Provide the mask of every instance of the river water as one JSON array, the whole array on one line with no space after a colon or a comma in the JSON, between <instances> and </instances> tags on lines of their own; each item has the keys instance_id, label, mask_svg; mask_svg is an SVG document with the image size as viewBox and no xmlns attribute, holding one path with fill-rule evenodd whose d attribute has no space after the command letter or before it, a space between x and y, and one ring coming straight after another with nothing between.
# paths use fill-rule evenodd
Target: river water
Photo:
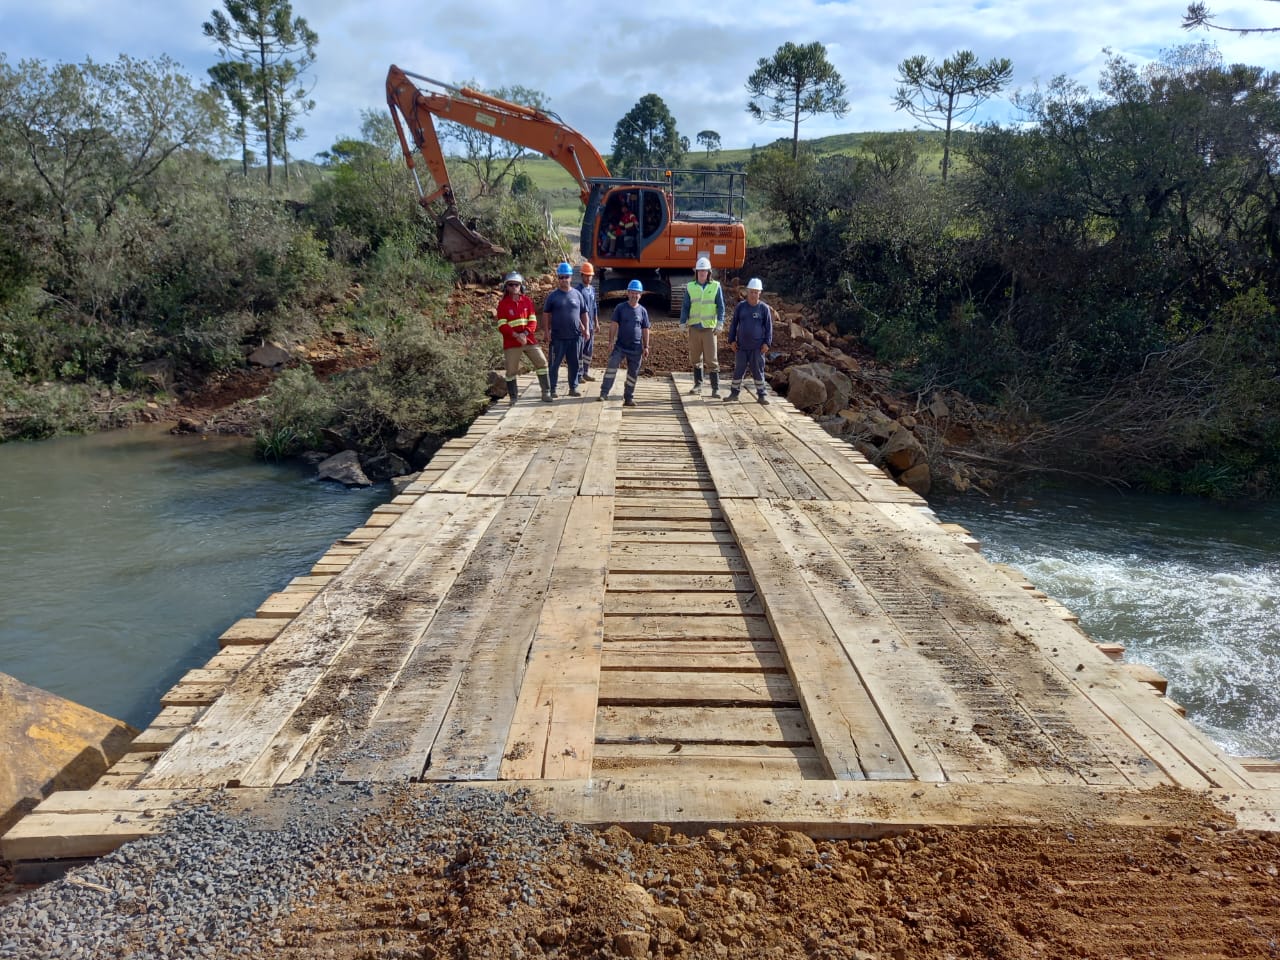
<instances>
[{"instance_id":1,"label":"river water","mask_svg":"<svg viewBox=\"0 0 1280 960\"><path fill-rule=\"evenodd\" d=\"M236 619L252 616L261 601L310 568L334 541L361 525L372 509L391 494L385 484L357 491L313 479L299 467L270 465L254 460L245 440L172 437L154 427L0 446L0 671L142 728L158 713L160 696L189 669L202 666L219 649L217 638Z\"/></svg>"},{"instance_id":2,"label":"river water","mask_svg":"<svg viewBox=\"0 0 1280 960\"><path fill-rule=\"evenodd\" d=\"M981 542L984 557L1017 567L1035 586L1059 600L1080 617L1080 625L1095 641L1123 643L1126 660L1149 664L1169 680L1169 696L1187 708L1188 717L1232 755L1280 758L1280 505L1233 506L1193 499L1107 491L1040 492L1027 499L995 502L969 498L932 503L942 519L962 524Z\"/></svg>"},{"instance_id":3,"label":"river water","mask_svg":"<svg viewBox=\"0 0 1280 960\"><path fill-rule=\"evenodd\" d=\"M243 441L171 437L152 428L0 447L0 671L141 727L159 710L159 698L186 670L203 665L218 650L217 635L310 567L332 542L357 527L390 492L386 486L354 491L312 479L299 468L257 463ZM1189 499L1098 491L1045 493L1002 503L973 498L934 502L940 518L965 525L982 543L985 557L1012 565L1079 615L1082 627L1096 640L1122 643L1128 660L1147 663L1170 679L1170 694L1199 726L1232 754L1280 758L1280 505L1236 507Z\"/></svg>"}]
</instances>

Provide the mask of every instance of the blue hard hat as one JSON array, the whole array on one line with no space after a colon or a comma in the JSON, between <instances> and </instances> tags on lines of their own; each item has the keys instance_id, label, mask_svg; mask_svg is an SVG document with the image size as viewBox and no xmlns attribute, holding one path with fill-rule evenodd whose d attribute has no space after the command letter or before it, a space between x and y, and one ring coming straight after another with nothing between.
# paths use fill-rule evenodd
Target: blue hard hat
<instances>
[{"instance_id":1,"label":"blue hard hat","mask_svg":"<svg viewBox=\"0 0 1280 960\"><path fill-rule=\"evenodd\" d=\"M572 276L573 270L571 266L568 262L561 262L557 268L556 272L558 276Z\"/></svg>"},{"instance_id":2,"label":"blue hard hat","mask_svg":"<svg viewBox=\"0 0 1280 960\"><path fill-rule=\"evenodd\" d=\"M629 282L627 289L628 291L643 292L643 285L638 279L634 279Z\"/></svg>"}]
</instances>

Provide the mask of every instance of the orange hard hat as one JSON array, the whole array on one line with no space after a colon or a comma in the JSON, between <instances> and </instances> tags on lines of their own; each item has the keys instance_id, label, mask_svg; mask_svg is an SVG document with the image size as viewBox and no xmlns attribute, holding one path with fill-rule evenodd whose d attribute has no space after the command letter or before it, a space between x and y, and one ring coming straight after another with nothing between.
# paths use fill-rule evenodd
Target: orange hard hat
<instances>
[{"instance_id":1,"label":"orange hard hat","mask_svg":"<svg viewBox=\"0 0 1280 960\"><path fill-rule=\"evenodd\" d=\"M590 276L594 274L594 267L589 261L585 261L581 266L580 271L582 275Z\"/></svg>"}]
</instances>

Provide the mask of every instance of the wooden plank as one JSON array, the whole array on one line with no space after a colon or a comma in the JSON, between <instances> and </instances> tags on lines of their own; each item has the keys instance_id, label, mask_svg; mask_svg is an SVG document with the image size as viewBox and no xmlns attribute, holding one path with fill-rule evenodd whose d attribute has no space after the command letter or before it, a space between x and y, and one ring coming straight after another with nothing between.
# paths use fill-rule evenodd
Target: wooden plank
<instances>
[{"instance_id":1,"label":"wooden plank","mask_svg":"<svg viewBox=\"0 0 1280 960\"><path fill-rule=\"evenodd\" d=\"M672 555L672 551L663 549L660 554L625 551L619 545L610 555L610 583L624 584L631 579L646 578L655 582L660 578L694 576L720 577L746 574L746 566L740 555L728 556L717 553L702 553L696 554L682 550L679 555ZM737 554L736 548L730 548L733 554Z\"/></svg>"},{"instance_id":2,"label":"wooden plank","mask_svg":"<svg viewBox=\"0 0 1280 960\"><path fill-rule=\"evenodd\" d=\"M518 698L538 642L544 618L557 617L564 594L579 586L600 590L602 564L588 563L586 569L575 568L590 537L600 535L587 508L583 510L577 497L542 498L508 568L506 582L520 585L493 605L477 644L460 677L456 693L442 723L423 776L429 779L497 779L510 729L518 710ZM584 631L599 630L593 611L572 603ZM562 621L559 628L572 629L573 625ZM568 521L576 506L579 515Z\"/></svg>"},{"instance_id":3,"label":"wooden plank","mask_svg":"<svg viewBox=\"0 0 1280 960\"><path fill-rule=\"evenodd\" d=\"M1202 733L1167 709L1124 672L1122 665L1110 661L1075 627L1056 618L1038 601L944 533L918 509L904 504L876 503L864 510L901 520L906 530L897 543L903 562L921 571L922 575L963 587L966 611L957 611L951 620L973 639L975 631L1016 624L1016 640L1025 645L1020 660L1033 654L1032 664L1050 668L1046 671L1024 670L1024 677L1061 689L1073 690L1083 698L1057 697L1060 712L1069 715L1084 749L1101 752L1134 783L1157 784L1169 779L1189 789L1221 784L1247 788L1247 781L1237 765ZM975 618L971 613L976 602L986 612ZM831 518L823 517L824 532L830 537ZM852 513L855 505L846 505L842 510Z\"/></svg>"},{"instance_id":4,"label":"wooden plank","mask_svg":"<svg viewBox=\"0 0 1280 960\"><path fill-rule=\"evenodd\" d=\"M237 782L265 751L365 619L377 609L393 588L426 602L445 593L474 542L481 535L499 504L488 499L437 494L426 496L396 526L358 558L323 595L323 601L311 604L235 680L180 742L167 751L141 784L146 787L216 786Z\"/></svg>"},{"instance_id":5,"label":"wooden plank","mask_svg":"<svg viewBox=\"0 0 1280 960\"><path fill-rule=\"evenodd\" d=\"M509 477L521 460L526 463L536 450L528 440L520 440L526 429L543 422L543 418L554 414L544 406L536 404L519 404L507 410L499 426L482 436L469 442L469 446L456 440L448 441L444 449L463 449L462 455L429 487L434 493L470 493L484 478L489 471L496 468L505 471L502 479L490 485L509 492Z\"/></svg>"},{"instance_id":6,"label":"wooden plank","mask_svg":"<svg viewBox=\"0 0 1280 960\"><path fill-rule=\"evenodd\" d=\"M712 780L742 780L746 781L824 779L828 776L826 765L812 747L780 747L686 744L599 744L596 748L593 775L632 780L678 780L681 784Z\"/></svg>"},{"instance_id":7,"label":"wooden plank","mask_svg":"<svg viewBox=\"0 0 1280 960\"><path fill-rule=\"evenodd\" d=\"M606 616L621 615L645 615L664 616L677 615L690 617L735 615L742 616L763 616L765 612L758 595L752 590L751 592L609 593L605 601Z\"/></svg>"},{"instance_id":8,"label":"wooden plank","mask_svg":"<svg viewBox=\"0 0 1280 960\"><path fill-rule=\"evenodd\" d=\"M753 502L725 502L721 503L760 592L766 612L796 688L815 742L837 779L913 777L912 770L825 619L821 609L764 516Z\"/></svg>"},{"instance_id":9,"label":"wooden plank","mask_svg":"<svg viewBox=\"0 0 1280 960\"><path fill-rule=\"evenodd\" d=\"M207 683L192 684L180 682L169 689L161 698L161 703L163 707L176 706L207 706L219 698L226 689L226 683L211 684Z\"/></svg>"},{"instance_id":10,"label":"wooden plank","mask_svg":"<svg viewBox=\"0 0 1280 960\"><path fill-rule=\"evenodd\" d=\"M518 551L540 550L546 534L564 525L564 511L545 508L539 497L507 497L490 528L471 552L457 580L443 600L441 608L408 655L369 723L368 731L350 750L343 777L384 781L421 777L451 706L456 701L461 680L478 646L493 633L500 638L507 609L502 598L511 590ZM527 586L539 599L545 575Z\"/></svg>"},{"instance_id":11,"label":"wooden plank","mask_svg":"<svg viewBox=\"0 0 1280 960\"><path fill-rule=\"evenodd\" d=\"M757 487L735 454L733 446L723 434L719 424L714 421L705 406L691 397L683 396L681 400L685 414L696 438L703 459L711 472L718 495L722 498L755 498L758 494Z\"/></svg>"},{"instance_id":12,"label":"wooden plank","mask_svg":"<svg viewBox=\"0 0 1280 960\"><path fill-rule=\"evenodd\" d=\"M952 689L952 678L918 654L914 642L903 633L868 592L855 572L814 522L794 504L761 501L757 507L788 554L876 707L893 733L915 775L922 780L966 779L970 774L1004 780L1015 779L1013 764L975 732L987 729ZM1041 782L1040 776L1031 770L1032 782Z\"/></svg>"},{"instance_id":13,"label":"wooden plank","mask_svg":"<svg viewBox=\"0 0 1280 960\"><path fill-rule=\"evenodd\" d=\"M608 579L608 588L610 592L620 593L625 592L665 593L684 592L736 592L748 594L754 591L754 584L747 573L709 573L696 570L674 573L625 573L611 568ZM712 562L709 566L725 567L728 563L722 558L710 558ZM687 563L687 567L697 567L695 563Z\"/></svg>"},{"instance_id":14,"label":"wooden plank","mask_svg":"<svg viewBox=\"0 0 1280 960\"><path fill-rule=\"evenodd\" d=\"M596 721L596 743L662 743L749 744L773 746L812 746L814 742L802 711L796 708L744 707L736 708L692 707L600 706Z\"/></svg>"},{"instance_id":15,"label":"wooden plank","mask_svg":"<svg viewBox=\"0 0 1280 960\"><path fill-rule=\"evenodd\" d=\"M798 706L795 689L786 675L779 673L734 673L709 670L690 672L634 669L626 672L610 671L602 673L599 692L599 705L728 705L757 706L761 705Z\"/></svg>"},{"instance_id":16,"label":"wooden plank","mask_svg":"<svg viewBox=\"0 0 1280 960\"><path fill-rule=\"evenodd\" d=\"M761 617L721 616L686 617L681 615L620 615L606 616L604 630L605 640L646 639L682 640L731 639L773 639L773 633L767 620Z\"/></svg>"},{"instance_id":17,"label":"wooden plank","mask_svg":"<svg viewBox=\"0 0 1280 960\"><path fill-rule=\"evenodd\" d=\"M604 403L595 427L595 434L591 440L591 452L582 474L582 482L579 491L583 497L612 497L614 490L614 477L617 473L618 459L618 432L622 424L622 408L610 403Z\"/></svg>"},{"instance_id":18,"label":"wooden plank","mask_svg":"<svg viewBox=\"0 0 1280 960\"><path fill-rule=\"evenodd\" d=\"M727 524L722 519L684 518L628 518L615 520L614 529L620 532L634 530L664 530L680 532L723 532L728 530Z\"/></svg>"},{"instance_id":19,"label":"wooden plank","mask_svg":"<svg viewBox=\"0 0 1280 960\"><path fill-rule=\"evenodd\" d=\"M719 543L730 544L735 542L731 531L694 531L626 529L615 531L612 536L613 543L641 542L659 542L665 545Z\"/></svg>"},{"instance_id":20,"label":"wooden plank","mask_svg":"<svg viewBox=\"0 0 1280 960\"><path fill-rule=\"evenodd\" d=\"M315 592L298 592L294 593L278 592L271 594L258 608L255 615L259 618L270 619L291 619L297 616L315 596Z\"/></svg>"},{"instance_id":21,"label":"wooden plank","mask_svg":"<svg viewBox=\"0 0 1280 960\"><path fill-rule=\"evenodd\" d=\"M549 486L549 493L553 496L577 496L584 480L601 414L608 405L599 403L578 403L573 405L576 412L576 419L568 426L569 434L565 443L562 456Z\"/></svg>"},{"instance_id":22,"label":"wooden plank","mask_svg":"<svg viewBox=\"0 0 1280 960\"><path fill-rule=\"evenodd\" d=\"M564 777L589 776L594 740L594 727L603 635L604 572L609 558L609 533L612 523L612 497L587 497L574 500L572 522L552 563L551 582L529 653L529 661L501 751L497 777Z\"/></svg>"},{"instance_id":23,"label":"wooden plank","mask_svg":"<svg viewBox=\"0 0 1280 960\"><path fill-rule=\"evenodd\" d=\"M527 467L512 486L477 485L476 492L531 494L539 495L548 493L558 467L565 454L565 440L575 427L582 405L560 403L550 410L533 425L526 428L521 437L521 443L533 444L533 452Z\"/></svg>"},{"instance_id":24,"label":"wooden plank","mask_svg":"<svg viewBox=\"0 0 1280 960\"><path fill-rule=\"evenodd\" d=\"M259 645L275 639L286 626L285 621L273 619L247 618L239 620L220 635L219 642L222 647L240 644L248 644Z\"/></svg>"},{"instance_id":25,"label":"wooden plank","mask_svg":"<svg viewBox=\"0 0 1280 960\"><path fill-rule=\"evenodd\" d=\"M607 641L603 649L602 670L663 670L687 672L703 670L753 672L767 671L785 673L785 665L775 643L770 640L728 641L686 641L677 642L657 641Z\"/></svg>"}]
</instances>

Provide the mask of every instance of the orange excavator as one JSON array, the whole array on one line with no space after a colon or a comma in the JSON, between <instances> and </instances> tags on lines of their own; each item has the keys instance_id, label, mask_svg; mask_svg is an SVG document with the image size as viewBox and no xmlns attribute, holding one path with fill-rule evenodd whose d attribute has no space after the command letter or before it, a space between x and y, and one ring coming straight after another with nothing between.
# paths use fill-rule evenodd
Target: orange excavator
<instances>
[{"instance_id":1,"label":"orange excavator","mask_svg":"<svg viewBox=\"0 0 1280 960\"><path fill-rule=\"evenodd\" d=\"M667 296L677 308L697 257L707 256L716 270L737 270L745 260L745 174L734 171L672 170L641 170L639 180L612 177L603 158L588 139L550 113L506 101L471 88L452 86L392 65L386 79L387 100L408 166L413 171L421 205L428 209L438 200L444 208L437 218L441 248L452 262L473 261L505 253L466 225L461 218L433 118L455 122L534 150L558 162L577 182L585 209L579 249L596 267L602 296L624 289L631 279L641 279L647 291ZM406 128L436 187L428 194L418 177Z\"/></svg>"}]
</instances>

